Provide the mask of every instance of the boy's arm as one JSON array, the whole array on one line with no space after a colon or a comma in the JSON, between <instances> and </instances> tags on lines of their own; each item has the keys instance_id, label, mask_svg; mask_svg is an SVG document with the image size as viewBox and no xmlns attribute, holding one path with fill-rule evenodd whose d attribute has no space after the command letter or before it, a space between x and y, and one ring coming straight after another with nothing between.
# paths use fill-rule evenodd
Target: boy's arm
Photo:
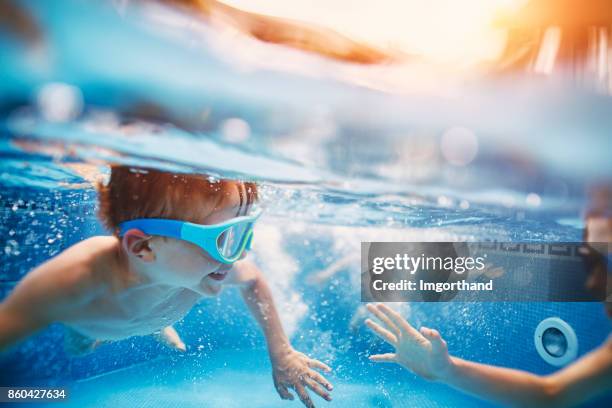
<instances>
[{"instance_id":1,"label":"boy's arm","mask_svg":"<svg viewBox=\"0 0 612 408\"><path fill-rule=\"evenodd\" d=\"M93 283L90 262L83 256L81 247L84 243L80 243L28 273L16 286L6 299L0 303L0 351L5 349L55 321L60 319L63 313L72 309L92 293Z\"/></svg>"},{"instance_id":2,"label":"boy's arm","mask_svg":"<svg viewBox=\"0 0 612 408\"><path fill-rule=\"evenodd\" d=\"M28 336L38 330L46 326L48 323L38 319L30 313L26 313L18 307L11 305L8 301L0 304L0 352L4 351L10 346Z\"/></svg>"},{"instance_id":3,"label":"boy's arm","mask_svg":"<svg viewBox=\"0 0 612 408\"><path fill-rule=\"evenodd\" d=\"M294 399L287 388L293 388L303 403L308 407L314 406L306 390L306 386L328 401L332 399L326 389L330 391L334 388L323 376L313 369L320 369L326 371L331 370L328 366L293 349L284 331L268 286L260 271L252 262L242 261L235 264L233 282L241 285L243 298L264 332L273 368L274 385L282 399Z\"/></svg>"},{"instance_id":4,"label":"boy's arm","mask_svg":"<svg viewBox=\"0 0 612 408\"><path fill-rule=\"evenodd\" d=\"M378 362L395 362L428 379L443 382L455 388L481 398L491 400L505 405L520 406L573 406L612 389L612 340L568 367L550 376L539 376L523 371L476 363L449 356L446 343L437 331L423 327L419 332L415 329L399 314L383 304L369 304L368 308L381 322L383 326L368 319L366 323L378 336L394 346L396 352L371 356L371 360Z\"/></svg>"},{"instance_id":5,"label":"boy's arm","mask_svg":"<svg viewBox=\"0 0 612 408\"><path fill-rule=\"evenodd\" d=\"M279 356L287 352L291 347L288 339L285 334L272 297L269 287L263 278L260 270L252 263L248 261L240 261L235 264L233 270L232 282L241 286L242 295L251 312L258 322L264 333L269 351L272 358Z\"/></svg>"}]
</instances>

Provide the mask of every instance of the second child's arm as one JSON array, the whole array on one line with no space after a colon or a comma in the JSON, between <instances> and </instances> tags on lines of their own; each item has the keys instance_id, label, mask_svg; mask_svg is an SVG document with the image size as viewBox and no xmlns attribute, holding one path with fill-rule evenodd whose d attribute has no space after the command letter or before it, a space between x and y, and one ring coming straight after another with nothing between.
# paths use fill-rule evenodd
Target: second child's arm
<instances>
[{"instance_id":1,"label":"second child's arm","mask_svg":"<svg viewBox=\"0 0 612 408\"><path fill-rule=\"evenodd\" d=\"M564 369L548 376L539 376L524 371L476 363L450 356L445 342L437 331L423 327L417 332L401 315L383 304L369 304L368 308L381 322L383 326L368 319L366 323L377 335L395 347L395 353L370 356L371 361L396 363L428 379L443 382L455 388L478 397L506 405L526 407L531 406L575 406L612 389L612 340Z\"/></svg>"},{"instance_id":2,"label":"second child's arm","mask_svg":"<svg viewBox=\"0 0 612 408\"><path fill-rule=\"evenodd\" d=\"M476 363L452 357L452 368L443 381L456 388L484 398L503 403L518 406L552 406L556 407L575 406L599 395L612 390L612 341L588 354L579 360L565 368L549 376L539 376L524 371Z\"/></svg>"}]
</instances>

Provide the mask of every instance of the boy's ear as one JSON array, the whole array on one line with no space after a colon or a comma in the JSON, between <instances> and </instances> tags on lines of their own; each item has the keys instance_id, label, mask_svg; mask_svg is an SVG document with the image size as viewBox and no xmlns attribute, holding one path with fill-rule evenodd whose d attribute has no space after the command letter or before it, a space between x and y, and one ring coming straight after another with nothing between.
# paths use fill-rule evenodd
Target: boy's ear
<instances>
[{"instance_id":1,"label":"boy's ear","mask_svg":"<svg viewBox=\"0 0 612 408\"><path fill-rule=\"evenodd\" d=\"M131 229L125 232L122 238L122 248L129 254L131 254L139 258L145 262L151 262L155 260L155 255L149 243L151 237L138 229Z\"/></svg>"}]
</instances>

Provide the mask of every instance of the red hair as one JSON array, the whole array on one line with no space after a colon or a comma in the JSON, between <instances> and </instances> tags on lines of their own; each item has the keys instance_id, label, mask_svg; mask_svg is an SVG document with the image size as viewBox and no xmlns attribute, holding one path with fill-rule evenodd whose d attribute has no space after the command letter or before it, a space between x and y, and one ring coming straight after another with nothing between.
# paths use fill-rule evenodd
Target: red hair
<instances>
[{"instance_id":1,"label":"red hair","mask_svg":"<svg viewBox=\"0 0 612 408\"><path fill-rule=\"evenodd\" d=\"M255 183L223 179L215 180L206 175L173 173L152 169L118 165L112 165L109 183L105 184L98 183L99 201L99 216L107 228L117 235L119 223L133 219L142 218L167 218L199 223L217 209L227 205L232 195L238 193L240 197L240 204L245 206L257 200L257 187ZM240 186L244 186L245 194Z\"/></svg>"}]
</instances>

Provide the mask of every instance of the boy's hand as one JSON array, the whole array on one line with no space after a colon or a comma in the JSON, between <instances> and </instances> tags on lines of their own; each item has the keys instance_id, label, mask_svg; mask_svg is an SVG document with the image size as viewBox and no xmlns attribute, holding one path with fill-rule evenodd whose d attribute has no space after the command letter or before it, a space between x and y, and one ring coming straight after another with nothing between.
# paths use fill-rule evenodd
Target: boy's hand
<instances>
[{"instance_id":1,"label":"boy's hand","mask_svg":"<svg viewBox=\"0 0 612 408\"><path fill-rule=\"evenodd\" d=\"M310 408L314 406L305 387L309 388L327 401L331 401L331 397L328 391L332 391L333 387L321 374L314 370L314 368L322 370L329 373L332 369L320 361L308 357L302 353L298 352L292 348L281 355L272 358L274 386L282 399L294 400L294 396L289 392L288 388L293 388L304 405Z\"/></svg>"},{"instance_id":2,"label":"boy's hand","mask_svg":"<svg viewBox=\"0 0 612 408\"><path fill-rule=\"evenodd\" d=\"M368 304L367 309L383 322L383 327L369 319L366 320L366 325L377 335L395 348L395 353L380 354L370 356L371 360L377 362L395 362L423 377L430 380L442 380L448 376L452 367L452 363L448 353L446 342L442 339L437 331L423 327L418 332L399 314L384 304Z\"/></svg>"}]
</instances>

